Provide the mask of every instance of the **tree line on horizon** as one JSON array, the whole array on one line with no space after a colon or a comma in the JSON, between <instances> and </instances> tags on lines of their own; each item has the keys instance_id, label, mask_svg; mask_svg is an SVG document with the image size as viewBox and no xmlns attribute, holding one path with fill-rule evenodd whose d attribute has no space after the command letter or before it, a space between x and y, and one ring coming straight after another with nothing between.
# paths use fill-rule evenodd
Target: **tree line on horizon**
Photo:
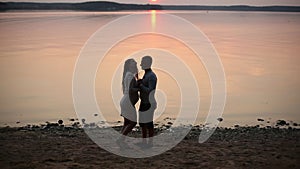
<instances>
[{"instance_id":1,"label":"tree line on horizon","mask_svg":"<svg viewBox=\"0 0 300 169\"><path fill-rule=\"evenodd\" d=\"M114 2L102 1L92 1L94 2L72 3L46 3L24 2L0 2L0 11L19 10L59 10L92 11L113 11L136 10L207 10L230 11L267 11L288 12L300 12L300 6L249 6L245 5L225 6L208 6L190 5L192 6L186 5L164 5L142 4L123 4Z\"/></svg>"}]
</instances>

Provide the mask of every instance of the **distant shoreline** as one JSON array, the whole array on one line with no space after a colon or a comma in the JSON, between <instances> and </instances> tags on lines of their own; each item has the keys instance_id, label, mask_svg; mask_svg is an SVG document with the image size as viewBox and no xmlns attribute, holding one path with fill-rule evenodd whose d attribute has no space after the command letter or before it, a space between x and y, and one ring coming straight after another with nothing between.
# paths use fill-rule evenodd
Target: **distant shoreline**
<instances>
[{"instance_id":1,"label":"distant shoreline","mask_svg":"<svg viewBox=\"0 0 300 169\"><path fill-rule=\"evenodd\" d=\"M140 4L124 4L112 2L99 1L97 2L69 3L45 3L23 2L0 2L0 12L5 12L13 10L14 11L41 10L39 11L48 10L61 10L84 11L100 11L98 12L105 11L129 11L150 10L180 10L203 11L244 11L253 12L257 11L270 12L300 12L300 6L249 6L245 5L223 6L200 6L194 5L190 6L184 5L162 5Z\"/></svg>"}]
</instances>

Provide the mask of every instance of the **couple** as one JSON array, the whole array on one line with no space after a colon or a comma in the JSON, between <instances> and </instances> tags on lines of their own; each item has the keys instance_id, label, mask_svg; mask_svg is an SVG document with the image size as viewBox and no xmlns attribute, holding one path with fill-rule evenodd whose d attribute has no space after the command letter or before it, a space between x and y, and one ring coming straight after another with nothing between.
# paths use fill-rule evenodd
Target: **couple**
<instances>
[{"instance_id":1,"label":"couple","mask_svg":"<svg viewBox=\"0 0 300 169\"><path fill-rule=\"evenodd\" d=\"M152 56L143 56L140 66L145 72L145 73L142 79L139 79L138 74L137 62L133 59L129 59L125 61L122 82L123 96L120 102L121 110L121 115L124 119L124 125L121 131L122 136L117 140L117 144L125 144L125 138L128 133L136 126L137 122L137 112L135 106L139 99L141 100L139 110L139 124L142 129L142 135L143 139L142 143L137 143L141 146L151 147L153 146L154 126L153 121L154 111L157 105L154 97L157 81L157 77L151 68L152 62ZM149 138L148 143L146 138L150 137Z\"/></svg>"}]
</instances>

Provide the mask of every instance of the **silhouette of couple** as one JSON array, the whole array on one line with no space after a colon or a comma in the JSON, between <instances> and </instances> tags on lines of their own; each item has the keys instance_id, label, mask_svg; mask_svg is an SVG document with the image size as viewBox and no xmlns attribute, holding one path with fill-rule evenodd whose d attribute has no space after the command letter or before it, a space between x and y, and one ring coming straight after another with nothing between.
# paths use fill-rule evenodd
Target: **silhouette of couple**
<instances>
[{"instance_id":1,"label":"silhouette of couple","mask_svg":"<svg viewBox=\"0 0 300 169\"><path fill-rule=\"evenodd\" d=\"M151 67L152 63L152 56L144 56L141 61L140 67L145 71L145 73L142 79L139 79L138 74L137 62L133 59L129 59L125 61L122 82L123 96L120 102L121 111L121 115L124 119L124 125L121 131L122 136L116 141L120 145L124 145L126 136L136 126L137 122L137 111L135 106L139 99L141 100L138 112L139 114L139 124L142 129L142 133L143 141L136 144L142 147L153 147L154 126L153 121L154 111L156 108L157 104L154 96L157 83L157 79L156 74L152 71Z\"/></svg>"}]
</instances>

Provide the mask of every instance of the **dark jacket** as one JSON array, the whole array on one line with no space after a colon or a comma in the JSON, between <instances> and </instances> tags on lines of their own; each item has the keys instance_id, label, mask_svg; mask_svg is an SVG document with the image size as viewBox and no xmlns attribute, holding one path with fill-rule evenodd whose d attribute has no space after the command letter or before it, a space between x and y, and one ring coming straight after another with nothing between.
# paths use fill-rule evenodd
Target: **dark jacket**
<instances>
[{"instance_id":1,"label":"dark jacket","mask_svg":"<svg viewBox=\"0 0 300 169\"><path fill-rule=\"evenodd\" d=\"M141 79L140 90L140 96L141 102L142 104L146 103L156 103L155 98L154 96L157 83L157 78L155 73L150 69L146 69L142 81Z\"/></svg>"}]
</instances>

